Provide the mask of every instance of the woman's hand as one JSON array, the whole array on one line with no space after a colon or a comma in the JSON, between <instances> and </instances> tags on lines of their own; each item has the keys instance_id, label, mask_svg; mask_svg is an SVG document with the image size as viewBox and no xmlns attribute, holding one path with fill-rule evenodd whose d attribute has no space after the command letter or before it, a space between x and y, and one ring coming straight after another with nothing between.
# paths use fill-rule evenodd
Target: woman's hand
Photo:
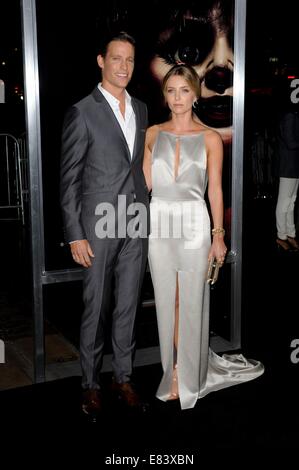
<instances>
[{"instance_id":1,"label":"woman's hand","mask_svg":"<svg viewBox=\"0 0 299 470\"><path fill-rule=\"evenodd\" d=\"M219 234L213 236L213 239L211 247L209 253L208 258L209 262L214 256L221 267L224 263L225 258L227 251L227 250L226 246L224 242L223 236Z\"/></svg>"}]
</instances>

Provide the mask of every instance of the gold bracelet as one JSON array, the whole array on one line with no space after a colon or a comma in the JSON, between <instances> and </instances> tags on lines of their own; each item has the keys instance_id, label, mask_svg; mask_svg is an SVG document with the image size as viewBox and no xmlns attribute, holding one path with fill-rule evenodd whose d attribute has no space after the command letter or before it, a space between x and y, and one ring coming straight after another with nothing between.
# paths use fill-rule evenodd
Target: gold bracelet
<instances>
[{"instance_id":1,"label":"gold bracelet","mask_svg":"<svg viewBox=\"0 0 299 470\"><path fill-rule=\"evenodd\" d=\"M225 229L223 228L213 228L212 231L212 235L219 234L223 234L224 237L225 233Z\"/></svg>"}]
</instances>

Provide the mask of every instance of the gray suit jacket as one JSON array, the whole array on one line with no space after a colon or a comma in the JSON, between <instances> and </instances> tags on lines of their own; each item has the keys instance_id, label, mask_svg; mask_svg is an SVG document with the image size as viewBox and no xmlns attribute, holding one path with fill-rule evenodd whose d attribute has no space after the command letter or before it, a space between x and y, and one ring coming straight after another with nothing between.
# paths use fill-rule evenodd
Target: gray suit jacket
<instances>
[{"instance_id":1,"label":"gray suit jacket","mask_svg":"<svg viewBox=\"0 0 299 470\"><path fill-rule=\"evenodd\" d=\"M119 195L126 195L127 206L134 201L144 203L147 213L147 233L149 233L148 200L148 193L142 167L145 135L147 124L147 109L145 104L132 97L132 104L136 118L136 134L133 155L131 160L129 148L120 126L111 108L97 86L92 93L68 109L63 123L60 189L65 238L66 242L74 240L94 238L94 228L99 216L95 215L95 207L102 202L109 202L116 208Z\"/></svg>"}]
</instances>

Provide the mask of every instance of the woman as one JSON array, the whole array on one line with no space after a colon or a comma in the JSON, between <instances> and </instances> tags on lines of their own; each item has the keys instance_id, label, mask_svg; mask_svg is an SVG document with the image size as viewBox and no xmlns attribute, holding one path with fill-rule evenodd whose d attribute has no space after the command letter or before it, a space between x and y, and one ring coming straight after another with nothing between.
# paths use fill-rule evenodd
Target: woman
<instances>
[{"instance_id":1,"label":"woman","mask_svg":"<svg viewBox=\"0 0 299 470\"><path fill-rule=\"evenodd\" d=\"M255 378L263 372L263 366L254 360L251 364L241 355L234 355L221 358L209 349L209 289L206 279L208 263L214 256L222 267L227 251L224 240L223 218L222 175L223 145L218 133L204 126L194 118L192 106L200 96L200 86L197 74L191 66L175 65L168 72L162 82L164 96L172 115L169 121L151 127L147 130L144 161L144 172L148 188L152 190L151 209L151 233L149 241L149 263L154 287L163 375L157 394L158 398L164 401L179 398L182 409L195 407L197 399L212 391ZM204 198L208 179L208 194L213 224L211 245L210 221Z\"/></svg>"}]
</instances>

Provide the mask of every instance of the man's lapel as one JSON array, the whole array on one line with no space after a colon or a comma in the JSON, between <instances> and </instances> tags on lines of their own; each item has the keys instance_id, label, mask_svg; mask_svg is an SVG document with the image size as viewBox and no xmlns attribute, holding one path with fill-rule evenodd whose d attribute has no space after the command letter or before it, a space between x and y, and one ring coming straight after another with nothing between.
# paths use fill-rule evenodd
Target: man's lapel
<instances>
[{"instance_id":1,"label":"man's lapel","mask_svg":"<svg viewBox=\"0 0 299 470\"><path fill-rule=\"evenodd\" d=\"M93 91L92 94L95 100L102 105L107 113L107 117L111 122L111 123L121 138L124 144L125 148L125 153L127 160L128 158L129 163L131 163L131 157L129 148L126 140L120 125L112 109L107 101L97 86ZM136 136L135 138L135 143L136 141ZM135 149L135 144L134 147Z\"/></svg>"},{"instance_id":2,"label":"man's lapel","mask_svg":"<svg viewBox=\"0 0 299 470\"><path fill-rule=\"evenodd\" d=\"M132 161L133 161L136 156L136 154L139 142L140 135L141 121L139 107L137 104L136 100L132 97L131 101L133 109L135 114L136 124L136 128L134 144L133 150Z\"/></svg>"}]
</instances>

